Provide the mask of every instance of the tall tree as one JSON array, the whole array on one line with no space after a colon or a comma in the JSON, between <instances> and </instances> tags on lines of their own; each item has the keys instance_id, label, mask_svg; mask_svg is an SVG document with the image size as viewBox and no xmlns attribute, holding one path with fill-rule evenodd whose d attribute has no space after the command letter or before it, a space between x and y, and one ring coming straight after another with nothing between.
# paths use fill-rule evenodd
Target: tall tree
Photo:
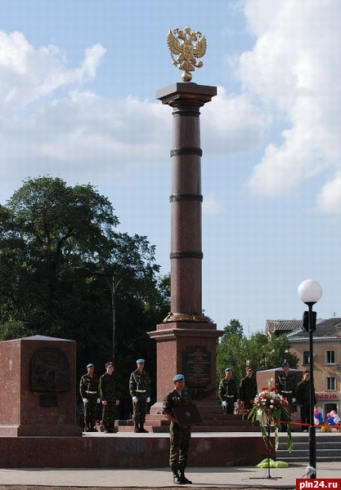
<instances>
[{"instance_id":1,"label":"tall tree","mask_svg":"<svg viewBox=\"0 0 341 490\"><path fill-rule=\"evenodd\" d=\"M146 237L116 232L115 228L119 223L110 202L89 184L70 187L62 179L47 177L26 180L22 186L0 210L0 339L4 340L21 336L40 334L77 340L77 357L80 369L90 360L102 368L105 362L113 357L113 337L117 343L118 358L127 364L127 370L134 366L135 356L152 357L154 342L145 334L168 313L168 303L158 275L159 267L155 262L155 247L150 245ZM150 307L156 300L159 304L158 308Z\"/></svg>"}]
</instances>

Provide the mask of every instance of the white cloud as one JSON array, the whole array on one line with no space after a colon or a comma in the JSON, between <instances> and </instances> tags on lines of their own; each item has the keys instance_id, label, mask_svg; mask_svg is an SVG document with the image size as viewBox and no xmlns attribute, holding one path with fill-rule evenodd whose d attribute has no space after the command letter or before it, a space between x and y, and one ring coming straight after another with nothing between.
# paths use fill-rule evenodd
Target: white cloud
<instances>
[{"instance_id":1,"label":"white cloud","mask_svg":"<svg viewBox=\"0 0 341 490\"><path fill-rule=\"evenodd\" d=\"M218 214L222 213L224 211L224 207L223 206L217 199L214 195L215 194L211 193L204 197L203 204L203 213L207 215Z\"/></svg>"},{"instance_id":2,"label":"white cloud","mask_svg":"<svg viewBox=\"0 0 341 490\"><path fill-rule=\"evenodd\" d=\"M273 111L283 122L287 128L282 134L282 141L269 144L260 162L255 168L249 183L251 190L256 194L275 195L288 193L300 185L303 180L322 172L328 167L335 171L336 190L341 166L341 141L339 134L341 107L341 65L338 54L341 38L340 24L341 18L341 9L339 0L287 0L283 2L275 2L271 0L245 0L245 11L250 31L256 37L253 49L241 55L239 65L239 74L245 90L259 100L264 110ZM332 181L326 187L332 186ZM330 202L329 209L333 207Z\"/></svg>"},{"instance_id":3,"label":"white cloud","mask_svg":"<svg viewBox=\"0 0 341 490\"><path fill-rule=\"evenodd\" d=\"M246 94L236 95L233 94L229 96L223 87L218 87L218 95L212 99L211 103L206 105L202 110L202 130L205 153L208 151L214 155L218 154L223 155L234 153L246 152L256 149L262 143L266 126L266 118L260 114L256 108L251 102Z\"/></svg>"}]
</instances>

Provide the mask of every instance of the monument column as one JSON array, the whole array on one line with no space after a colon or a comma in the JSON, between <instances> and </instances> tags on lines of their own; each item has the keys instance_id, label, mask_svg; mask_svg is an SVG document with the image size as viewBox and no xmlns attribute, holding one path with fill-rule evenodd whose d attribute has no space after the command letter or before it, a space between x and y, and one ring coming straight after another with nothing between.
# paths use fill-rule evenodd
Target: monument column
<instances>
[{"instance_id":1,"label":"monument column","mask_svg":"<svg viewBox=\"0 0 341 490\"><path fill-rule=\"evenodd\" d=\"M189 81L192 77L189 71L193 71L193 57L185 63L184 58L191 43L201 37L201 57L206 51L206 40L198 33L192 33L187 26L184 31L175 30L168 35L168 44L171 50L176 42L175 53L184 52L180 68L184 70L183 83L176 83L157 92L157 97L163 104L168 105L173 109L173 148L170 153L172 161L171 208L171 311L161 324L157 325L156 331L147 333L157 341L157 404L161 403L166 393L170 391L174 374L181 373L185 375L187 387L195 401L216 401L216 341L224 333L216 330L216 325L202 314L202 211L201 174L200 121L200 109L217 94L217 87L198 85ZM180 45L173 35L178 33L183 41ZM194 66L201 67L202 61ZM200 51L197 42L196 53Z\"/></svg>"}]
</instances>

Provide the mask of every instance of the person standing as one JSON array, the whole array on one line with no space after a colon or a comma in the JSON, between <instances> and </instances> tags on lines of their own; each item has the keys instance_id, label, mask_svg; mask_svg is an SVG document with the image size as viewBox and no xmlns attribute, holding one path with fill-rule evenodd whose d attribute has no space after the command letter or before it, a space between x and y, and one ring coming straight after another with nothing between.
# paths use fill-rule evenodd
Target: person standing
<instances>
[{"instance_id":1,"label":"person standing","mask_svg":"<svg viewBox=\"0 0 341 490\"><path fill-rule=\"evenodd\" d=\"M288 403L288 409L293 412L293 404L296 403L296 381L293 375L290 371L290 364L285 360L282 364L282 372L277 375L276 382L276 387L277 391L287 399ZM286 431L287 424L282 423L282 431Z\"/></svg>"},{"instance_id":2,"label":"person standing","mask_svg":"<svg viewBox=\"0 0 341 490\"><path fill-rule=\"evenodd\" d=\"M98 385L99 381L98 377L94 372L94 364L90 363L86 366L88 372L82 376L80 380L79 391L82 398L83 403L84 407L84 430L87 432L96 432L95 426L98 412L98 408L100 401L98 391Z\"/></svg>"},{"instance_id":3,"label":"person standing","mask_svg":"<svg viewBox=\"0 0 341 490\"><path fill-rule=\"evenodd\" d=\"M191 405L192 401L188 392L189 391L184 390L185 383L185 379L182 374L178 374L173 377L174 389L164 397L162 412L166 419L170 421L170 457L169 462L173 475L173 481L177 484L191 484L192 482L185 477L185 470L187 466L191 435L191 426L180 427L173 413L173 408L176 407L186 405Z\"/></svg>"},{"instance_id":4,"label":"person standing","mask_svg":"<svg viewBox=\"0 0 341 490\"><path fill-rule=\"evenodd\" d=\"M297 398L297 403L300 407L301 424L301 430L304 432L308 432L308 426L310 426L310 416L311 412L310 397L310 371L306 370L303 374L303 379L298 383L296 392ZM315 391L314 387L314 405L316 404Z\"/></svg>"},{"instance_id":5,"label":"person standing","mask_svg":"<svg viewBox=\"0 0 341 490\"><path fill-rule=\"evenodd\" d=\"M114 362L107 362L105 365L106 372L100 377L99 384L99 389L102 402L102 414L103 432L108 433L114 433L114 422L115 424L117 406L118 406L120 402L119 398L120 394L118 390L117 382L116 378L114 374Z\"/></svg>"},{"instance_id":6,"label":"person standing","mask_svg":"<svg viewBox=\"0 0 341 490\"><path fill-rule=\"evenodd\" d=\"M219 384L218 393L219 398L225 414L233 414L234 410L237 406L238 394L238 389L236 381L232 377L232 369L229 367L225 369L225 378L222 379Z\"/></svg>"},{"instance_id":7,"label":"person standing","mask_svg":"<svg viewBox=\"0 0 341 490\"><path fill-rule=\"evenodd\" d=\"M253 370L250 368L246 368L246 376L242 379L239 392L239 398L241 403L241 407L249 411L253 406L253 401L257 393L257 384L256 380L253 376Z\"/></svg>"},{"instance_id":8,"label":"person standing","mask_svg":"<svg viewBox=\"0 0 341 490\"><path fill-rule=\"evenodd\" d=\"M137 369L131 373L129 381L129 391L132 398L133 408L134 432L137 433L147 433L148 431L144 428L145 420L148 409L148 403L150 402L151 388L151 381L148 372L144 371L145 360L141 358L136 361Z\"/></svg>"}]
</instances>

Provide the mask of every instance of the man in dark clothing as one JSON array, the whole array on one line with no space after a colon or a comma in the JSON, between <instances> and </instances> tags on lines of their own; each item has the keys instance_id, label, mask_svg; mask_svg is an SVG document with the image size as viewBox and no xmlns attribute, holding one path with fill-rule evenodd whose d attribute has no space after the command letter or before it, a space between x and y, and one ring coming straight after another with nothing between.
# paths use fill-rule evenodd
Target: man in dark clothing
<instances>
[{"instance_id":1,"label":"man in dark clothing","mask_svg":"<svg viewBox=\"0 0 341 490\"><path fill-rule=\"evenodd\" d=\"M120 394L118 388L116 378L113 373L114 373L114 366L113 362L108 362L105 364L106 372L100 378L99 385L99 389L102 402L102 421L105 434L106 433L114 433L114 425L116 417L117 406L118 406L120 402L119 398Z\"/></svg>"},{"instance_id":2,"label":"man in dark clothing","mask_svg":"<svg viewBox=\"0 0 341 490\"><path fill-rule=\"evenodd\" d=\"M245 409L250 410L253 406L253 401L257 393L257 384L256 379L252 376L253 372L251 368L246 368L246 376L242 379L239 392L239 398L241 403L241 407Z\"/></svg>"},{"instance_id":3,"label":"man in dark clothing","mask_svg":"<svg viewBox=\"0 0 341 490\"><path fill-rule=\"evenodd\" d=\"M306 433L310 424L311 405L310 404L310 374L309 370L304 371L304 372L302 381L298 384L297 389L297 402L300 407L301 417L301 424L302 422L301 430ZM315 392L314 388L314 404L316 404Z\"/></svg>"},{"instance_id":4,"label":"man in dark clothing","mask_svg":"<svg viewBox=\"0 0 341 490\"><path fill-rule=\"evenodd\" d=\"M144 427L145 420L148 409L148 403L150 402L151 388L151 381L148 373L144 369L145 360L141 358L136 361L137 369L131 373L129 381L129 391L132 398L133 406L133 418L135 427L133 432L145 433L149 432Z\"/></svg>"},{"instance_id":5,"label":"man in dark clothing","mask_svg":"<svg viewBox=\"0 0 341 490\"><path fill-rule=\"evenodd\" d=\"M166 395L165 399L164 399L162 412L170 422L170 459L169 463L173 474L173 481L177 484L191 484L192 482L186 478L184 473L187 465L191 435L191 426L180 427L173 413L173 408L178 406L187 405L191 405L192 403L189 393L184 390L185 380L184 376L182 374L178 374L173 377L174 386L174 390Z\"/></svg>"},{"instance_id":6,"label":"man in dark clothing","mask_svg":"<svg viewBox=\"0 0 341 490\"><path fill-rule=\"evenodd\" d=\"M84 431L96 432L95 425L97 418L98 409L100 401L98 390L98 385L99 381L98 377L94 372L94 365L90 362L86 367L88 372L82 376L80 380L80 384L79 389L82 399L84 407Z\"/></svg>"},{"instance_id":7,"label":"man in dark clothing","mask_svg":"<svg viewBox=\"0 0 341 490\"><path fill-rule=\"evenodd\" d=\"M279 373L276 379L276 388L280 394L286 398L288 402L288 409L293 412L293 406L296 402L296 381L292 373L290 373L290 365L286 360L282 364L282 368L283 372ZM287 428L285 423L282 423L282 431L286 431Z\"/></svg>"},{"instance_id":8,"label":"man in dark clothing","mask_svg":"<svg viewBox=\"0 0 341 490\"><path fill-rule=\"evenodd\" d=\"M222 405L224 413L230 414L234 414L234 408L237 407L238 394L238 390L236 381L232 377L232 369L228 367L225 370L225 378L220 381L218 391L218 395Z\"/></svg>"}]
</instances>

